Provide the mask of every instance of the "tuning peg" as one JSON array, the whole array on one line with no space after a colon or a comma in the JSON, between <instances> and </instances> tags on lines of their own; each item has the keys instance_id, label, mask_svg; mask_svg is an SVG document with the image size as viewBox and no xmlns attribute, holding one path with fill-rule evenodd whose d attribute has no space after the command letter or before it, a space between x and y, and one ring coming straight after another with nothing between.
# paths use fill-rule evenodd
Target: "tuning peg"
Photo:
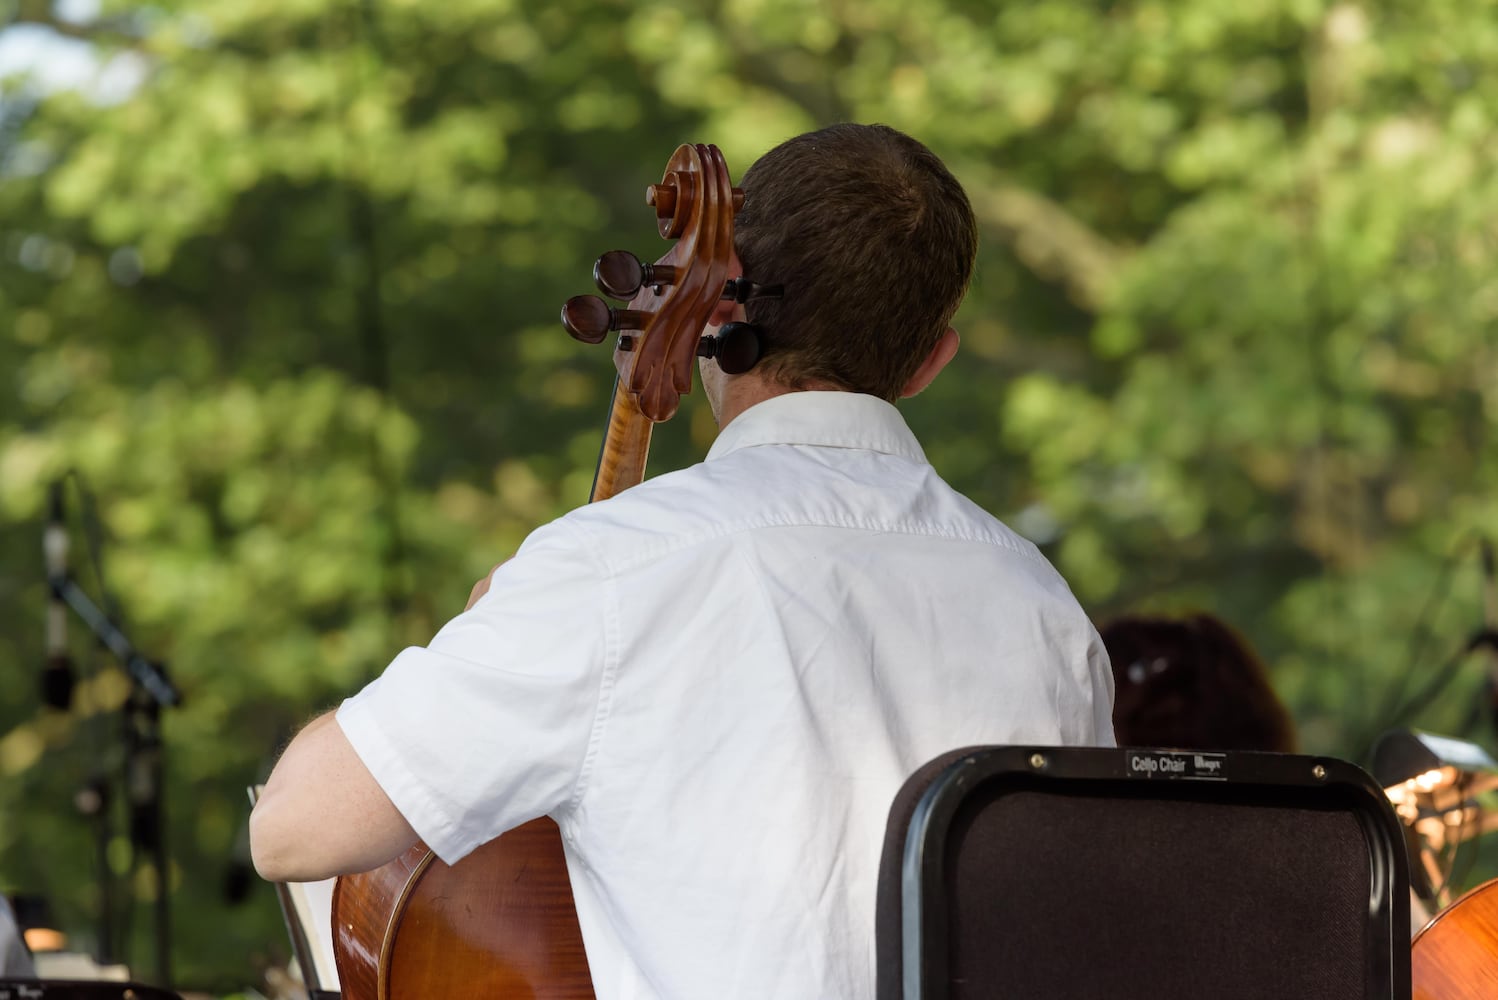
<instances>
[{"instance_id":1,"label":"tuning peg","mask_svg":"<svg viewBox=\"0 0 1498 1000\"><path fill-rule=\"evenodd\" d=\"M676 280L676 269L669 265L643 263L633 253L615 249L600 256L595 263L593 273L595 282L600 290L612 298L620 300L631 300L645 285L670 285Z\"/></svg>"},{"instance_id":2,"label":"tuning peg","mask_svg":"<svg viewBox=\"0 0 1498 1000\"><path fill-rule=\"evenodd\" d=\"M783 297L783 286L779 285L767 286L757 284L742 276L727 281L721 299L744 303L752 299L761 298L768 298L779 299Z\"/></svg>"},{"instance_id":3,"label":"tuning peg","mask_svg":"<svg viewBox=\"0 0 1498 1000\"><path fill-rule=\"evenodd\" d=\"M595 344L602 342L610 330L641 329L645 315L637 311L613 308L597 296L585 295L571 297L564 304L561 314L562 325L573 338L586 343Z\"/></svg>"},{"instance_id":4,"label":"tuning peg","mask_svg":"<svg viewBox=\"0 0 1498 1000\"><path fill-rule=\"evenodd\" d=\"M723 325L716 337L705 337L700 340L696 352L699 357L716 358L720 369L726 374L735 375L750 371L761 357L763 352L763 338L757 326L742 322L731 322Z\"/></svg>"}]
</instances>

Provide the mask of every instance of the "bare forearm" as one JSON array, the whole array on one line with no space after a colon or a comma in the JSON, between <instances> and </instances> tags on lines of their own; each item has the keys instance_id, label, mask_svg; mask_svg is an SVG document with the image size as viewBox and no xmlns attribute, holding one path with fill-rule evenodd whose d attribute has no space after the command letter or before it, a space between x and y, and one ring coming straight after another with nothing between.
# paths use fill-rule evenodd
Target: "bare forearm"
<instances>
[{"instance_id":1,"label":"bare forearm","mask_svg":"<svg viewBox=\"0 0 1498 1000\"><path fill-rule=\"evenodd\" d=\"M385 795L344 735L331 711L313 720L292 740L275 767L250 817L252 858L261 876L271 881L308 881L372 869L400 854L418 839L414 830Z\"/></svg>"}]
</instances>

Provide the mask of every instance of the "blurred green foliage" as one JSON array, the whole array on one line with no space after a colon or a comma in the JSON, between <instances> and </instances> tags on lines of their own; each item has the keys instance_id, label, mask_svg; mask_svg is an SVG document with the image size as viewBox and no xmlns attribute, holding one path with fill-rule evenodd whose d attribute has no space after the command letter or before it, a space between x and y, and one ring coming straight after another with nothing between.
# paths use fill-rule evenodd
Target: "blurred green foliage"
<instances>
[{"instance_id":1,"label":"blurred green foliage","mask_svg":"<svg viewBox=\"0 0 1498 1000\"><path fill-rule=\"evenodd\" d=\"M31 679L42 654L41 522L47 483L76 468L99 498L110 587L137 646L167 660L187 699L166 721L177 981L227 992L255 982L286 950L269 888L231 908L220 886L244 822L243 795L299 721L333 704L459 608L470 584L538 524L585 499L611 375L606 356L570 342L554 319L603 249L661 250L639 196L680 141L718 142L736 173L781 138L836 120L884 121L921 137L949 162L972 193L985 241L958 364L906 411L939 470L1043 546L1096 617L1133 609L1210 608L1245 630L1271 663L1311 750L1359 758L1379 727L1398 721L1478 736L1482 664L1472 659L1410 718L1398 711L1460 647L1480 620L1476 540L1498 533L1498 132L1498 6L1490 0L1355 3L1320 0L1029 0L997 6L965 0L684 0L639 6L607 0L174 0L148 7L11 1L9 27L85 44L118 85L51 89L18 75L0 88L0 364L11 390L0 394L0 659L10 680L0 691L0 884L50 897L64 923L86 942L98 903L90 830L71 798L98 767L116 768L120 672L75 640L87 680L70 715L41 710ZM712 439L711 419L697 396L657 437L655 470L692 462ZM133 919L136 964L149 970L145 910ZM84 586L100 591L75 543Z\"/></svg>"}]
</instances>

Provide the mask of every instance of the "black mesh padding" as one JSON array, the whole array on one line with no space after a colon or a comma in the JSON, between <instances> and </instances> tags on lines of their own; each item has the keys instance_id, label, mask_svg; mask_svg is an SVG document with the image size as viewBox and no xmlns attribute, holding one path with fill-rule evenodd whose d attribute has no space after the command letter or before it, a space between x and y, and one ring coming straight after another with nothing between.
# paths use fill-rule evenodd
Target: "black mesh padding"
<instances>
[{"instance_id":1,"label":"black mesh padding","mask_svg":"<svg viewBox=\"0 0 1498 1000\"><path fill-rule=\"evenodd\" d=\"M1005 997L1021 1000L1202 1000L1352 999L1366 996L1370 883L1369 849L1356 816L1345 811L1220 803L1095 798L1021 791L990 802L973 801L958 816L951 831L947 891L954 1000Z\"/></svg>"}]
</instances>

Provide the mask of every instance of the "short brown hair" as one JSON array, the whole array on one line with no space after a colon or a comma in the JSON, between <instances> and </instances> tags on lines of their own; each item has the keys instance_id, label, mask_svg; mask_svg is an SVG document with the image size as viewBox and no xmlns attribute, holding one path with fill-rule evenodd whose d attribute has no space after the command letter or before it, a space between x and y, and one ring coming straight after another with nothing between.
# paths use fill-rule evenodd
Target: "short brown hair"
<instances>
[{"instance_id":1,"label":"short brown hair","mask_svg":"<svg viewBox=\"0 0 1498 1000\"><path fill-rule=\"evenodd\" d=\"M976 223L966 193L940 160L920 142L885 125L839 124L791 139L765 154L741 178L746 201L736 220L735 246L750 281L783 287L782 299L753 299L746 305L748 318L762 330L766 355L759 370L794 388L819 380L893 400L936 343L966 293L976 254Z\"/></svg>"}]
</instances>

